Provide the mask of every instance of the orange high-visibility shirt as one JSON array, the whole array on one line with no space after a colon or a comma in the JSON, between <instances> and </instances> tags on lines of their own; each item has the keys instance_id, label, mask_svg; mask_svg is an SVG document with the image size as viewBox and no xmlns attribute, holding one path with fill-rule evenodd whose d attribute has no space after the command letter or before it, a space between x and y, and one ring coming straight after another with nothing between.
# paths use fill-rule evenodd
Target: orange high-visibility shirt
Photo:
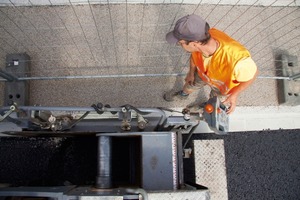
<instances>
[{"instance_id":1,"label":"orange high-visibility shirt","mask_svg":"<svg viewBox=\"0 0 300 200\"><path fill-rule=\"evenodd\" d=\"M205 67L203 61L201 52L192 52L192 58L195 65L196 65L198 74L202 80L211 86L220 89L221 94L225 95L229 93L232 88L239 85L239 83L236 79L234 75L234 69L237 63L242 60L250 57L249 51L239 43L224 33L212 27L209 31L212 37L219 42L219 47L215 53L211 57L209 61Z\"/></svg>"}]
</instances>

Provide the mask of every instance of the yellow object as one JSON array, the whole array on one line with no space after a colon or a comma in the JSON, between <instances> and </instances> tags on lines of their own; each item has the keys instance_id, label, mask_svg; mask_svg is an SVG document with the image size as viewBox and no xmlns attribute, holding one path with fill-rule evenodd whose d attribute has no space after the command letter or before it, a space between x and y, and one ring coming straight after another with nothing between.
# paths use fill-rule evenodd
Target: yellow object
<instances>
[{"instance_id":1,"label":"yellow object","mask_svg":"<svg viewBox=\"0 0 300 200\"><path fill-rule=\"evenodd\" d=\"M225 95L229 93L231 89L238 85L240 81L241 82L250 80L254 75L256 71L256 65L252 60L249 51L239 43L224 33L216 29L213 28L209 30L212 37L219 42L219 47L215 53L211 57L204 61L203 57L201 52L192 52L192 58L197 68L198 75L200 76L203 81L210 85L219 89L221 94ZM245 60L249 64L247 65L242 64ZM251 70L247 70L248 67ZM237 69L234 68L237 67Z\"/></svg>"}]
</instances>

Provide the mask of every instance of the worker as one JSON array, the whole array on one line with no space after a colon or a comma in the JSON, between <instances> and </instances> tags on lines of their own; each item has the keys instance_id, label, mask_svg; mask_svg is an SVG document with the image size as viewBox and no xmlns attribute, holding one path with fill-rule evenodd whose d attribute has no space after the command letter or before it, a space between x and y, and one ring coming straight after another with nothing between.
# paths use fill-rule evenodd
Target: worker
<instances>
[{"instance_id":1,"label":"worker","mask_svg":"<svg viewBox=\"0 0 300 200\"><path fill-rule=\"evenodd\" d=\"M168 43L180 45L185 50L191 53L189 71L186 76L184 85L182 90L176 92L170 91L164 94L164 98L166 101L170 101L187 99L189 95L196 90L201 88L205 85L209 85L211 89L211 96L225 97L223 103L228 106L228 114L232 113L235 110L238 96L252 84L256 77L258 72L257 67L248 50L238 42L233 39L224 33L214 28L210 28L209 24L199 16L194 14L193 14L182 17L175 24L174 30L170 32L165 36Z\"/></svg>"}]
</instances>

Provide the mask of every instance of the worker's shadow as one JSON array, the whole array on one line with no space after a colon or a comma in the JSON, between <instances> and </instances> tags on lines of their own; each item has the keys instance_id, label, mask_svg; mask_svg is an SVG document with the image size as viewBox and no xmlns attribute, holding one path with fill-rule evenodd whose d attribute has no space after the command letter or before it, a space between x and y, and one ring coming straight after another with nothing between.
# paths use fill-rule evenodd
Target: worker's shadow
<instances>
[{"instance_id":1,"label":"worker's shadow","mask_svg":"<svg viewBox=\"0 0 300 200\"><path fill-rule=\"evenodd\" d=\"M208 99L210 90L208 86L204 86L204 87L197 90L190 94L188 99L186 101L185 99L186 107L192 107L196 105L200 105L207 101ZM172 88L170 91L176 92L182 90L185 82L185 75L183 76L176 76L176 78Z\"/></svg>"}]
</instances>

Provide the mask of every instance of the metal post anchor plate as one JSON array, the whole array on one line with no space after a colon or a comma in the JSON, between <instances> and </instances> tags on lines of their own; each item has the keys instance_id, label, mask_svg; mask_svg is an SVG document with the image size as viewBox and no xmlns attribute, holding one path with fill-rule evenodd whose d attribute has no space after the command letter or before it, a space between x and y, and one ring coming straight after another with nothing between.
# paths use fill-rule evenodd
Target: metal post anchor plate
<instances>
[{"instance_id":1,"label":"metal post anchor plate","mask_svg":"<svg viewBox=\"0 0 300 200\"><path fill-rule=\"evenodd\" d=\"M14 102L18 104L16 105L28 105L29 103L29 83L26 81L14 80L10 80L5 83L5 87L4 104L5 106L14 104L12 103ZM29 71L30 69L30 57L25 53L21 53L23 54L8 54L6 57L6 65L5 70L6 72L14 77L25 77Z\"/></svg>"}]
</instances>

